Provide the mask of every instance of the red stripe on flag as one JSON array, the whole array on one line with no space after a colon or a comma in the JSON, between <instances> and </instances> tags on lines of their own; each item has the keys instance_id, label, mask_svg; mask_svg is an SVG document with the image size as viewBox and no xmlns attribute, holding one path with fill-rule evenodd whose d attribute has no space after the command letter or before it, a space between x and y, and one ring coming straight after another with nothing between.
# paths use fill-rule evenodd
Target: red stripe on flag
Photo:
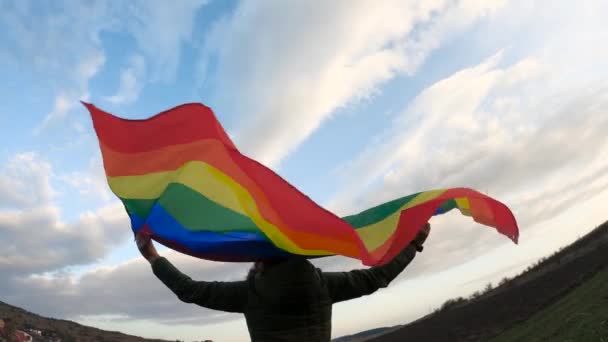
<instances>
[{"instance_id":1,"label":"red stripe on flag","mask_svg":"<svg viewBox=\"0 0 608 342\"><path fill-rule=\"evenodd\" d=\"M185 104L163 112L147 119L139 120L129 120L120 118L99 109L93 105L83 102L91 114L98 137L101 142L116 151L127 153L133 153L149 151L172 145L188 143L203 139L218 139L228 147L233 149L237 149L217 120L211 109L201 104Z\"/></svg>"}]
</instances>

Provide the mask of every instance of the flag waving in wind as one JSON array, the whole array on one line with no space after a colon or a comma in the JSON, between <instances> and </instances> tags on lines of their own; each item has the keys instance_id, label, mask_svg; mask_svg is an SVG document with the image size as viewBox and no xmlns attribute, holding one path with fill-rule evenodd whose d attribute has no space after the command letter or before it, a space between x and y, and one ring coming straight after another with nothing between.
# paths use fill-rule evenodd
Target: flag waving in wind
<instances>
[{"instance_id":1,"label":"flag waving in wind","mask_svg":"<svg viewBox=\"0 0 608 342\"><path fill-rule=\"evenodd\" d=\"M403 197L366 210L358 214L341 218L321 207L267 167L241 154L219 123L211 109L201 104L184 104L144 120L130 120L122 119L85 103L91 115L98 138L109 187L124 204L135 233L144 234L175 250L204 259L223 261L252 261L292 255L316 256L341 255L361 260L366 265L378 265L389 261L407 245L430 218L456 208L479 223L495 228L515 242L518 238L518 228L515 218L507 206L492 198L468 188L456 188L427 191Z\"/></svg>"}]
</instances>

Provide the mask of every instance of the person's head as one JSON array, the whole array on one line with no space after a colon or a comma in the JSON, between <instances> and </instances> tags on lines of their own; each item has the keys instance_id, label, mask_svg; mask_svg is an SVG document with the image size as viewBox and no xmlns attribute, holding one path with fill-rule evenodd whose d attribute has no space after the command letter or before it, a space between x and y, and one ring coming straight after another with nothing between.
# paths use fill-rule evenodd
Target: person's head
<instances>
[{"instance_id":1,"label":"person's head","mask_svg":"<svg viewBox=\"0 0 608 342\"><path fill-rule=\"evenodd\" d=\"M247 279L251 279L252 278L257 274L262 274L267 270L289 259L285 258L275 258L277 259L273 259L259 260L253 263L247 275Z\"/></svg>"}]
</instances>

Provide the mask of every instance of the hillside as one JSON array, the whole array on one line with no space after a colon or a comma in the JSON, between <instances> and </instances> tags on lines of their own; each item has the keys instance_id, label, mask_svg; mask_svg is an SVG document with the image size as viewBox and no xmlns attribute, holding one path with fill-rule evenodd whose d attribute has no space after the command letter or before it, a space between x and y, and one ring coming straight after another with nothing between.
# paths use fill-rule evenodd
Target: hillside
<instances>
[{"instance_id":1,"label":"hillside","mask_svg":"<svg viewBox=\"0 0 608 342\"><path fill-rule=\"evenodd\" d=\"M605 284L608 278L608 221L582 238L548 258L542 260L515 278L503 280L499 286L493 289L489 287L486 292L476 294L468 299L459 298L449 301L436 312L409 324L389 329L385 332L368 339L370 335L366 331L340 340L346 342L362 341L387 342L410 340L417 341L487 341L495 337L497 342L516 340L532 341L547 338L567 341L570 335L574 334L579 337L576 341L597 341L600 335L608 338L608 288ZM580 330L585 329L586 335Z\"/></svg>"},{"instance_id":2,"label":"hillside","mask_svg":"<svg viewBox=\"0 0 608 342\"><path fill-rule=\"evenodd\" d=\"M521 323L502 333L489 342L497 342L551 340L587 342L608 341L608 285L608 269L604 269L556 303L536 314L526 321Z\"/></svg>"},{"instance_id":3,"label":"hillside","mask_svg":"<svg viewBox=\"0 0 608 342\"><path fill-rule=\"evenodd\" d=\"M358 342L367 341L373 338L397 329L401 326L395 326L393 327L385 327L377 328L365 331L352 335L345 336L338 338L332 340L332 342Z\"/></svg>"},{"instance_id":4,"label":"hillside","mask_svg":"<svg viewBox=\"0 0 608 342\"><path fill-rule=\"evenodd\" d=\"M29 312L20 308L12 306L0 301L0 319L11 319L16 329L25 330L34 329L42 332L44 337L48 337L51 341L50 337L58 337L62 342L71 341L122 342L166 342L165 340L151 339L146 339L139 337L127 335L119 332L106 331L91 327L81 325L71 321L47 318ZM47 338L41 339L35 338L34 341L43 340L47 340Z\"/></svg>"}]
</instances>

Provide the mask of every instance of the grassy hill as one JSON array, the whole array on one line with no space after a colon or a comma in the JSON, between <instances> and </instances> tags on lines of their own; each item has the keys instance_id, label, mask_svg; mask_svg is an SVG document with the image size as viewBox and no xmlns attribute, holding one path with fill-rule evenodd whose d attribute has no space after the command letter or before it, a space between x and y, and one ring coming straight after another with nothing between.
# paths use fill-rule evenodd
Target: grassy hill
<instances>
[{"instance_id":1,"label":"grassy hill","mask_svg":"<svg viewBox=\"0 0 608 342\"><path fill-rule=\"evenodd\" d=\"M401 326L396 326L394 327L385 327L377 328L369 330L352 335L345 336L338 338L332 340L332 342L360 342L367 341L373 338L397 329Z\"/></svg>"},{"instance_id":2,"label":"grassy hill","mask_svg":"<svg viewBox=\"0 0 608 342\"><path fill-rule=\"evenodd\" d=\"M20 308L12 306L0 301L0 318L4 319L10 318L17 329L34 329L42 331L47 336L57 336L64 342L74 341L117 342L166 342L165 340L149 339L128 335L118 332L106 331L91 327L81 325L71 321L47 318L29 312Z\"/></svg>"},{"instance_id":3,"label":"grassy hill","mask_svg":"<svg viewBox=\"0 0 608 342\"><path fill-rule=\"evenodd\" d=\"M540 261L515 278L504 279L497 288L489 287L469 298L457 298L449 301L434 313L406 325L390 328L379 335L370 335L365 332L341 339L345 342L358 341L387 342L408 340L415 341L491 341L495 342L512 341L581 341L608 342L608 221L582 238L551 256Z\"/></svg>"},{"instance_id":4,"label":"grassy hill","mask_svg":"<svg viewBox=\"0 0 608 342\"><path fill-rule=\"evenodd\" d=\"M605 269L574 290L556 303L544 309L527 320L498 335L490 342L531 341L545 341L608 342L608 269Z\"/></svg>"}]
</instances>

